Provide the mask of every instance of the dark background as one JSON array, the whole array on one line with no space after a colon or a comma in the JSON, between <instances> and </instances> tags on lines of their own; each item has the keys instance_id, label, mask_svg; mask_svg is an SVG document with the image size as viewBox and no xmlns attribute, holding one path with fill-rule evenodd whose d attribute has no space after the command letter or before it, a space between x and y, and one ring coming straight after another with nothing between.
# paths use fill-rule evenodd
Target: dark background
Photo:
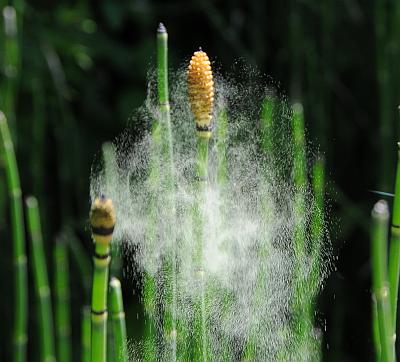
<instances>
[{"instance_id":1,"label":"dark background","mask_svg":"<svg viewBox=\"0 0 400 362\"><path fill-rule=\"evenodd\" d=\"M17 150L23 195L34 194L39 198L49 264L54 237L66 228L72 228L89 255L91 244L87 221L89 206L89 176L92 163L103 142L112 140L123 131L133 110L142 104L146 95L146 75L155 58L155 31L160 20L165 23L169 36L169 61L172 69L178 67L201 45L218 65L222 74L231 71L235 61L240 59L274 79L291 102L299 99L304 105L308 140L326 156L328 211L334 265L320 296L319 319L324 335L324 359L328 361L364 361L373 359L370 319L369 212L378 196L368 190L393 191L397 139L400 68L400 4L395 1L320 0L250 1L152 1L148 0L115 2L111 0L83 1L32 1L26 4L20 0L13 2L18 11L21 61L16 82L15 120L10 119ZM11 306L12 290L11 247L9 240L4 171L0 168L0 283L0 340L0 360L8 361L10 357ZM132 296L133 281L123 280L129 334L139 336L141 327L135 317L138 307L137 296ZM79 344L79 306L84 298L74 280L75 271L72 266L72 290L74 321L73 338ZM3 45L1 51L1 84L7 84ZM34 333L35 317L31 315L30 336ZM30 352L36 349L34 335L30 340ZM0 1L3 8L8 2Z\"/></svg>"}]
</instances>

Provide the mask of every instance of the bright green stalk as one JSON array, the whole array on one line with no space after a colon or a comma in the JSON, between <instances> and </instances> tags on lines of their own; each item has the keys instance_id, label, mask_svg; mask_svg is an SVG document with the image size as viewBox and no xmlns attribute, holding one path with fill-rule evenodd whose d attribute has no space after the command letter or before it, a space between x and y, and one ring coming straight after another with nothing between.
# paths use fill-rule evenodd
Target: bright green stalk
<instances>
[{"instance_id":1,"label":"bright green stalk","mask_svg":"<svg viewBox=\"0 0 400 362\"><path fill-rule=\"evenodd\" d=\"M394 338L390 306L390 292L387 277L387 240L389 216L389 210L386 202L382 200L376 203L372 211L371 247L372 276L373 296L376 300L377 306L377 314L379 327L380 345L381 354L380 359L383 362L395 360L394 343ZM378 345L376 350L379 350Z\"/></svg>"},{"instance_id":2,"label":"bright green stalk","mask_svg":"<svg viewBox=\"0 0 400 362\"><path fill-rule=\"evenodd\" d=\"M37 199L31 196L26 199L27 223L31 241L31 256L33 263L33 276L35 289L35 293L37 297L39 316L39 329L41 348L41 361L50 362L55 361L55 356L52 309L50 290L48 279L42 234L40 222L40 217Z\"/></svg>"},{"instance_id":3,"label":"bright green stalk","mask_svg":"<svg viewBox=\"0 0 400 362\"><path fill-rule=\"evenodd\" d=\"M14 303L15 307L14 312L14 322L13 341L14 347L13 360L16 362L22 362L26 360L27 328L27 306L28 302L27 283L27 274L25 245L24 226L19 176L15 154L6 119L3 113L0 110L0 127L1 149L5 160L8 191L11 207L11 223L13 242L14 276L14 294L15 292Z\"/></svg>"},{"instance_id":4,"label":"bright green stalk","mask_svg":"<svg viewBox=\"0 0 400 362\"><path fill-rule=\"evenodd\" d=\"M394 329L394 333L396 333L398 291L400 270L400 144L398 144L398 156L395 185L395 194L394 198L392 220L390 244L389 261L389 265L388 270L389 274L390 298L392 317L392 325Z\"/></svg>"},{"instance_id":5,"label":"bright green stalk","mask_svg":"<svg viewBox=\"0 0 400 362\"><path fill-rule=\"evenodd\" d=\"M115 360L121 362L127 361L127 345L126 332L125 317L121 287L120 281L116 278L112 278L110 282L110 297L109 304L110 316L112 321L113 327L113 335L114 339L115 351Z\"/></svg>"},{"instance_id":6,"label":"bright green stalk","mask_svg":"<svg viewBox=\"0 0 400 362\"><path fill-rule=\"evenodd\" d=\"M81 361L84 362L91 362L91 315L90 308L89 306L85 306L82 310L81 334Z\"/></svg>"},{"instance_id":7,"label":"bright green stalk","mask_svg":"<svg viewBox=\"0 0 400 362\"><path fill-rule=\"evenodd\" d=\"M10 6L5 6L2 13L3 14L5 38L4 51L4 61L3 68L6 81L5 80L2 92L2 103L1 105L10 123L10 129L15 143L16 141L15 107L16 97L17 83L20 59L18 38L17 15L14 7Z\"/></svg>"},{"instance_id":8,"label":"bright green stalk","mask_svg":"<svg viewBox=\"0 0 400 362\"><path fill-rule=\"evenodd\" d=\"M57 362L67 362L71 360L71 351L72 347L71 342L71 327L70 294L69 275L68 252L65 236L57 237L54 250L54 267L55 313L57 344Z\"/></svg>"},{"instance_id":9,"label":"bright green stalk","mask_svg":"<svg viewBox=\"0 0 400 362\"><path fill-rule=\"evenodd\" d=\"M90 215L90 220L92 231L92 237L95 243L95 250L93 258L94 263L92 295L91 338L91 362L106 362L107 350L107 343L106 339L107 335L107 298L108 280L110 257L110 244L115 222L115 216L112 201L102 196L93 202Z\"/></svg>"}]
</instances>

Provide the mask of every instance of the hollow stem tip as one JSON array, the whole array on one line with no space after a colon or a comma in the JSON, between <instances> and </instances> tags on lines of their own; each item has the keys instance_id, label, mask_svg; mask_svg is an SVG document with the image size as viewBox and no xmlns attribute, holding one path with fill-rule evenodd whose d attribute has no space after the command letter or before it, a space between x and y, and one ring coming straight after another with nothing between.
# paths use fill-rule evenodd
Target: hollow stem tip
<instances>
[{"instance_id":1,"label":"hollow stem tip","mask_svg":"<svg viewBox=\"0 0 400 362\"><path fill-rule=\"evenodd\" d=\"M100 197L95 199L91 206L90 215L90 222L92 233L93 240L97 243L106 244L110 243L114 229L116 219L114 207L112 200L103 195Z\"/></svg>"},{"instance_id":2,"label":"hollow stem tip","mask_svg":"<svg viewBox=\"0 0 400 362\"><path fill-rule=\"evenodd\" d=\"M387 220L389 217L389 210L387 202L383 200L379 200L374 206L372 210L372 216L374 219L383 220Z\"/></svg>"},{"instance_id":3,"label":"hollow stem tip","mask_svg":"<svg viewBox=\"0 0 400 362\"><path fill-rule=\"evenodd\" d=\"M193 53L188 69L188 90L190 106L195 118L196 124L196 128L198 137L207 139L211 137L212 129L212 112L214 100L214 84L210 61L206 53L200 49Z\"/></svg>"},{"instance_id":4,"label":"hollow stem tip","mask_svg":"<svg viewBox=\"0 0 400 362\"><path fill-rule=\"evenodd\" d=\"M165 26L162 22L160 22L157 29L157 33L167 33L167 30Z\"/></svg>"}]
</instances>

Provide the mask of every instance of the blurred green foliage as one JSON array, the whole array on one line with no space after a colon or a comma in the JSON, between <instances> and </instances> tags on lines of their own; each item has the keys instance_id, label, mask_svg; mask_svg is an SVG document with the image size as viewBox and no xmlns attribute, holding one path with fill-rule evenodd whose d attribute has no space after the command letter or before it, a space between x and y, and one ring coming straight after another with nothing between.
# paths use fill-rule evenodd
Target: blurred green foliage
<instances>
[{"instance_id":1,"label":"blurred green foliage","mask_svg":"<svg viewBox=\"0 0 400 362\"><path fill-rule=\"evenodd\" d=\"M19 164L23 194L34 194L40 202L48 263L56 234L67 231L76 233L87 254L91 247L87 225L89 177L94 156L100 152L102 143L113 139L123 130L132 111L143 102L146 92L146 75L155 58L155 30L158 21L163 21L169 30L171 67L178 67L200 45L205 49L222 73L229 71L239 75L243 68L235 61L241 58L272 78L282 92L303 103L308 136L326 157L332 243L335 255L339 257L323 291L320 304L320 323L324 334L324 357L328 360L372 360L370 324L370 284L368 235L368 213L375 198L368 190L393 191L396 143L399 134L397 107L399 101L400 3L393 0L341 1L327 0L241 1L237 0L169 1L134 0L120 3L111 0L85 1L1 1L1 10L9 3L16 8L18 27L18 47L8 46L3 16L0 31L0 104L10 118ZM6 201L4 170L0 167L0 237L2 248L0 255L0 280L3 286L0 301L0 360L10 360L10 340L12 299L11 250ZM74 345L78 345L80 306L84 298L72 270L73 330ZM136 326L137 295L132 299L132 283L125 280L126 303L133 318L127 317L128 333L141 333ZM35 351L35 315L31 313L29 349ZM6 54L15 54L11 61ZM131 125L138 130L143 125Z\"/></svg>"}]
</instances>

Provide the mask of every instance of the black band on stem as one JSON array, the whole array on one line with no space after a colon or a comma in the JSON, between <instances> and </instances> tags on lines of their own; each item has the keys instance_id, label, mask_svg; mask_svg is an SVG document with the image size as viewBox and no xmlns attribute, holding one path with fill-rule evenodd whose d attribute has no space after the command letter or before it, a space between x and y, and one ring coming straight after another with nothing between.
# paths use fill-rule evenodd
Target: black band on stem
<instances>
[{"instance_id":1,"label":"black band on stem","mask_svg":"<svg viewBox=\"0 0 400 362\"><path fill-rule=\"evenodd\" d=\"M114 230L114 226L113 226L109 228L100 227L96 227L92 226L91 228L92 232L92 234L97 235L103 236L107 236L112 235Z\"/></svg>"},{"instance_id":2,"label":"black band on stem","mask_svg":"<svg viewBox=\"0 0 400 362\"><path fill-rule=\"evenodd\" d=\"M91 312L92 314L97 315L99 316L104 314L107 313L107 309L102 310L100 311L96 311L92 309Z\"/></svg>"},{"instance_id":3,"label":"black band on stem","mask_svg":"<svg viewBox=\"0 0 400 362\"><path fill-rule=\"evenodd\" d=\"M99 254L95 252L94 251L94 256L96 259L100 259L103 260L108 258L108 256L109 258L111 254L110 253L104 254Z\"/></svg>"},{"instance_id":4,"label":"black band on stem","mask_svg":"<svg viewBox=\"0 0 400 362\"><path fill-rule=\"evenodd\" d=\"M211 132L213 128L214 127L210 124L211 125L200 125L196 123L196 130L199 132Z\"/></svg>"}]
</instances>

